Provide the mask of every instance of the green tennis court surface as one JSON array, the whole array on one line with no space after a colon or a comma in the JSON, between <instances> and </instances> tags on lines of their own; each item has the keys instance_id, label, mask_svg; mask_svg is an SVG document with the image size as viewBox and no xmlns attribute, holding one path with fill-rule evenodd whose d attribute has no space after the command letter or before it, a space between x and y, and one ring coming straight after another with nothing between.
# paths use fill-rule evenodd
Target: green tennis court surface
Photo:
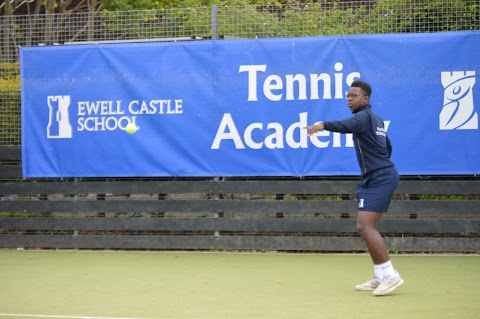
<instances>
[{"instance_id":1,"label":"green tennis court surface","mask_svg":"<svg viewBox=\"0 0 480 319\"><path fill-rule=\"evenodd\" d=\"M2 250L0 254L0 319L43 318L63 318L67 319L100 318L210 319L285 318L372 318L393 319L397 318L480 319L480 255L455 256L421 255L393 256L392 261L406 281L392 296L373 297L370 292L357 292L353 288L356 284L368 280L373 273L368 255L276 254L195 253L183 252L86 252L54 251L24 251Z\"/></svg>"}]
</instances>

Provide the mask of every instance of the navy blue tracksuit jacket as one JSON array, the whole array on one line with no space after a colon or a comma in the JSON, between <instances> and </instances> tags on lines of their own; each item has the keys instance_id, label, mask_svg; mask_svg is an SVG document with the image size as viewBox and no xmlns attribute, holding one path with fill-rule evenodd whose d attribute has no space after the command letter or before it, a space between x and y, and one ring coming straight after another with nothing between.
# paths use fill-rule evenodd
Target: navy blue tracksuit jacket
<instances>
[{"instance_id":1,"label":"navy blue tracksuit jacket","mask_svg":"<svg viewBox=\"0 0 480 319\"><path fill-rule=\"evenodd\" d=\"M323 122L326 130L335 132L346 133L353 133L353 139L357 158L361 171L362 178L366 176L372 172L382 168L394 166L394 164L390 159L392 148L389 140L386 134L383 121L377 114L372 111L371 106L368 104L354 111L352 118L336 121L329 121Z\"/></svg>"}]
</instances>

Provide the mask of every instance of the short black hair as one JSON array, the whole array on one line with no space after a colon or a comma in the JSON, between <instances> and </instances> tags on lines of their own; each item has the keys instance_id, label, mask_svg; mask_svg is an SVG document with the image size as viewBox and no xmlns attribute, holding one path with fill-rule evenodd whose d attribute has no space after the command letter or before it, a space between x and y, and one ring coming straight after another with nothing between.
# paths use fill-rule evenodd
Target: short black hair
<instances>
[{"instance_id":1,"label":"short black hair","mask_svg":"<svg viewBox=\"0 0 480 319\"><path fill-rule=\"evenodd\" d=\"M359 87L365 95L370 97L372 92L372 89L369 83L359 80L357 80L352 82L351 87Z\"/></svg>"}]
</instances>

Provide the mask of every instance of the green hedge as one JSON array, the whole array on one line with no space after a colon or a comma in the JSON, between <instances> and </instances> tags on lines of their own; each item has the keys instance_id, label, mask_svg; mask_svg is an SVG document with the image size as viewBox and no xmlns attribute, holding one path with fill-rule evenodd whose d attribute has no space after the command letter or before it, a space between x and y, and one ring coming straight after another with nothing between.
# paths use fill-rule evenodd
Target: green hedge
<instances>
[{"instance_id":1,"label":"green hedge","mask_svg":"<svg viewBox=\"0 0 480 319\"><path fill-rule=\"evenodd\" d=\"M1 63L0 66L0 146L20 146L21 126L21 113L20 111L21 99L19 63Z\"/></svg>"}]
</instances>

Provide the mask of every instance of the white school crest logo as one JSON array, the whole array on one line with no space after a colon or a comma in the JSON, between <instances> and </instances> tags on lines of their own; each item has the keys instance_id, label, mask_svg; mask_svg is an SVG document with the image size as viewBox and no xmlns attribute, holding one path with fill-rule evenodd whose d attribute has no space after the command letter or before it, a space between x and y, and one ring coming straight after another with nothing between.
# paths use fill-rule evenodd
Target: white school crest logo
<instances>
[{"instance_id":1,"label":"white school crest logo","mask_svg":"<svg viewBox=\"0 0 480 319\"><path fill-rule=\"evenodd\" d=\"M473 87L475 83L475 71L459 71L457 72L441 72L441 81L444 88L444 95L443 108L439 117L439 126L440 130L473 129L478 129L478 115L474 108L473 91Z\"/></svg>"},{"instance_id":2,"label":"white school crest logo","mask_svg":"<svg viewBox=\"0 0 480 319\"><path fill-rule=\"evenodd\" d=\"M69 116L69 109L71 100L70 96L47 96L47 102L49 109L49 122L47 128L47 138L72 138L72 127L70 123Z\"/></svg>"}]
</instances>

